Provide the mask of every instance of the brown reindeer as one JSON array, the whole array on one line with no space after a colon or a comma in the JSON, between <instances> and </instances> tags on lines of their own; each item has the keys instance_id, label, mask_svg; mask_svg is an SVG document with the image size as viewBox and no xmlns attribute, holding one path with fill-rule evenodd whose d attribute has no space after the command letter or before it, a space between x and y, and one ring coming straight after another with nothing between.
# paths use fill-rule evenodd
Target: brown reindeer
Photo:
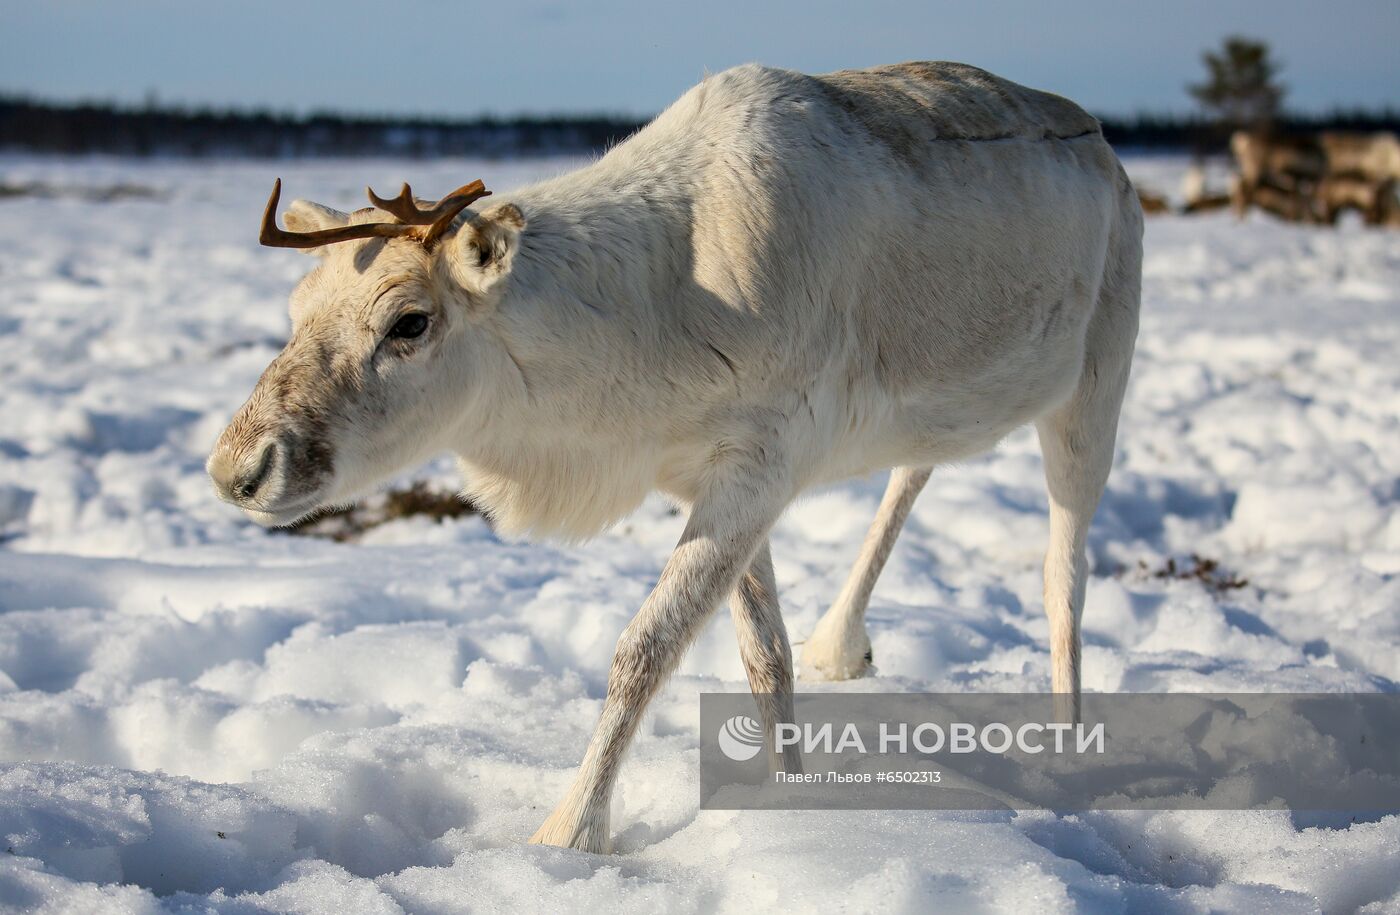
<instances>
[{"instance_id":1,"label":"brown reindeer","mask_svg":"<svg viewBox=\"0 0 1400 915\"><path fill-rule=\"evenodd\" d=\"M1326 156L1315 138L1271 136L1237 130L1231 137L1230 145L1238 170L1231 188L1232 208L1241 219L1251 204L1291 221L1316 221L1316 211L1312 204L1314 189L1326 174Z\"/></svg>"},{"instance_id":2,"label":"brown reindeer","mask_svg":"<svg viewBox=\"0 0 1400 915\"><path fill-rule=\"evenodd\" d=\"M1364 134L1328 132L1313 136L1295 137L1268 136L1240 131L1231 136L1231 147L1238 169L1231 190L1232 207L1240 217L1251 204L1287 220L1334 225L1343 210L1356 209L1368 225L1400 224L1400 204L1396 198L1396 186L1400 178L1400 142L1393 133Z\"/></svg>"},{"instance_id":3,"label":"brown reindeer","mask_svg":"<svg viewBox=\"0 0 1400 915\"><path fill-rule=\"evenodd\" d=\"M1371 134L1324 132L1317 138L1327 162L1326 176L1318 185L1316 195L1319 212L1324 221L1334 224L1342 210L1349 208L1358 209L1367 225L1394 225L1400 222L1400 208L1397 204L1396 186L1400 179L1400 141L1394 133L1386 132Z\"/></svg>"}]
</instances>

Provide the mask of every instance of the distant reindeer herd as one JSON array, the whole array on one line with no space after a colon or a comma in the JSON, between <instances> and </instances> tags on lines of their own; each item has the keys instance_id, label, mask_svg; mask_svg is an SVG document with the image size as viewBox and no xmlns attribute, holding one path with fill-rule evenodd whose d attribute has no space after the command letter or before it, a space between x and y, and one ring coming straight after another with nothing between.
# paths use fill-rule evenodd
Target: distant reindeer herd
<instances>
[{"instance_id":1,"label":"distant reindeer herd","mask_svg":"<svg viewBox=\"0 0 1400 915\"><path fill-rule=\"evenodd\" d=\"M1395 193L1400 174L1400 142L1393 133L1359 134L1326 132L1298 137L1270 137L1239 131L1231 137L1231 149L1238 168L1231 187L1231 204L1237 215L1242 215L1252 205L1292 221L1333 225L1345 209L1357 209L1366 224L1400 226L1400 204Z\"/></svg>"},{"instance_id":2,"label":"distant reindeer herd","mask_svg":"<svg viewBox=\"0 0 1400 915\"><path fill-rule=\"evenodd\" d=\"M1400 227L1400 139L1390 132L1367 134L1332 132L1293 136L1237 131L1229 142L1235 165L1228 194L1211 194L1206 191L1201 170L1195 166L1186 178L1184 212L1196 212L1229 206L1241 219L1252 205L1286 220L1310 224L1334 225L1345 210L1356 210L1366 225ZM1164 198L1146 191L1140 193L1145 213L1166 212L1171 209Z\"/></svg>"}]
</instances>

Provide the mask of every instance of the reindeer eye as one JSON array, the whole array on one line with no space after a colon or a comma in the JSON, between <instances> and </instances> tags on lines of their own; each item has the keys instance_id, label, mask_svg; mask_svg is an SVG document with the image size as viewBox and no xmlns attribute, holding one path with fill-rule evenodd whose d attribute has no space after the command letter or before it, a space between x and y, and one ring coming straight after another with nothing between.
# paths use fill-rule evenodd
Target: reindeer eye
<instances>
[{"instance_id":1,"label":"reindeer eye","mask_svg":"<svg viewBox=\"0 0 1400 915\"><path fill-rule=\"evenodd\" d=\"M425 331L428 325L428 317L421 313L410 313L402 317L393 325L388 334L389 338L404 339L410 339L418 337Z\"/></svg>"}]
</instances>

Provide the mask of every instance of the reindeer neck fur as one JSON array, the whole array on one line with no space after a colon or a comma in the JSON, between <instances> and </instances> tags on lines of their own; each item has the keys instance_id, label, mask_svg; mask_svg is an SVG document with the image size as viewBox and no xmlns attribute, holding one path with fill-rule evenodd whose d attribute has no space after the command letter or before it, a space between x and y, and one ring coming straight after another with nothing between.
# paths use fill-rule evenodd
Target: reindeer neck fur
<instances>
[{"instance_id":1,"label":"reindeer neck fur","mask_svg":"<svg viewBox=\"0 0 1400 915\"><path fill-rule=\"evenodd\" d=\"M645 155L622 155L623 148L584 169L511 195L529 220L502 296L478 321L496 364L482 372L494 386L487 410L457 451L467 496L484 508L502 533L578 540L592 536L634 510L655 486L685 410L656 379L674 376L682 357L667 345L669 312L660 302L681 280L687 261L685 187L677 183L676 169L650 168ZM635 333L650 337L651 346L636 346Z\"/></svg>"}]
</instances>

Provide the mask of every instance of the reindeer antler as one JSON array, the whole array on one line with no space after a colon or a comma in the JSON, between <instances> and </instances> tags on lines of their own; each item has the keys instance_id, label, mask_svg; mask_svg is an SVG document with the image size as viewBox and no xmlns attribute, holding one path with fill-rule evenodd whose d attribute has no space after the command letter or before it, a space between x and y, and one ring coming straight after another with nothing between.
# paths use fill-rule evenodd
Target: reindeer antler
<instances>
[{"instance_id":1,"label":"reindeer antler","mask_svg":"<svg viewBox=\"0 0 1400 915\"><path fill-rule=\"evenodd\" d=\"M479 179L454 191L426 210L419 209L414 201L409 185L405 183L398 197L390 200L382 199L367 187L367 194L372 204L398 218L399 223L369 223L303 232L293 232L279 228L276 223L276 213L281 191L281 179L277 178L264 213L259 236L261 245L276 247L307 248L351 240L376 237L414 237L430 250L451 225L458 214L474 201L490 194Z\"/></svg>"}]
</instances>

